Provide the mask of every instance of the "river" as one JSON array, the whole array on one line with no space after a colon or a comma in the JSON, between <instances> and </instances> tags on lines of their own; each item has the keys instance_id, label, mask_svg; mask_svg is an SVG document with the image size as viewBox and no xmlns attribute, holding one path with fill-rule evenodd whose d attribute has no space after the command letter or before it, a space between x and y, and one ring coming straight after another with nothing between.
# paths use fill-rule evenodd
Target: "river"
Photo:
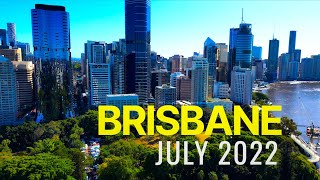
<instances>
[{"instance_id":1,"label":"river","mask_svg":"<svg viewBox=\"0 0 320 180\"><path fill-rule=\"evenodd\" d=\"M305 135L306 131L306 126L310 126L312 122L316 126L320 127L320 82L300 82L292 81L290 82L282 82L274 83L270 84L270 88L266 90L263 90L263 93L267 94L273 103L273 105L282 105L282 111L272 113L277 117L286 116L294 120L297 125L303 125L298 127L298 131L302 132L304 139L307 139Z\"/></svg>"}]
</instances>

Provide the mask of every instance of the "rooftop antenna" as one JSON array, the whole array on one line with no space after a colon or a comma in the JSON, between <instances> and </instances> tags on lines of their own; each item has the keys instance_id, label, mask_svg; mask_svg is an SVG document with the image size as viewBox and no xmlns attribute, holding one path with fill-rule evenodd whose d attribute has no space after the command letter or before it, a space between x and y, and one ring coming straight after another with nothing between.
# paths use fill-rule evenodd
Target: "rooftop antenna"
<instances>
[{"instance_id":1,"label":"rooftop antenna","mask_svg":"<svg viewBox=\"0 0 320 180\"><path fill-rule=\"evenodd\" d=\"M275 25L274 23L273 35L273 39L274 39L275 29Z\"/></svg>"},{"instance_id":2,"label":"rooftop antenna","mask_svg":"<svg viewBox=\"0 0 320 180\"><path fill-rule=\"evenodd\" d=\"M242 9L242 23L244 23L244 20L243 15L244 17L243 12L243 7Z\"/></svg>"}]
</instances>

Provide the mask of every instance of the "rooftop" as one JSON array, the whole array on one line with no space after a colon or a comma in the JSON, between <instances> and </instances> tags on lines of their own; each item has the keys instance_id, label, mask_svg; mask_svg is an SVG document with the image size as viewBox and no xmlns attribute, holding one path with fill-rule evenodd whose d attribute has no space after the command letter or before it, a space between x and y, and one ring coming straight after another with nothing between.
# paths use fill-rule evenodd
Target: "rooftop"
<instances>
[{"instance_id":1,"label":"rooftop","mask_svg":"<svg viewBox=\"0 0 320 180\"><path fill-rule=\"evenodd\" d=\"M42 4L35 4L35 9L49 10L52 11L65 11L65 7L63 6L48 5Z\"/></svg>"},{"instance_id":2,"label":"rooftop","mask_svg":"<svg viewBox=\"0 0 320 180\"><path fill-rule=\"evenodd\" d=\"M204 43L205 46L215 46L216 43L209 37L208 37Z\"/></svg>"},{"instance_id":3,"label":"rooftop","mask_svg":"<svg viewBox=\"0 0 320 180\"><path fill-rule=\"evenodd\" d=\"M107 95L107 97L134 97L139 95L136 94L109 94L111 95Z\"/></svg>"},{"instance_id":4,"label":"rooftop","mask_svg":"<svg viewBox=\"0 0 320 180\"><path fill-rule=\"evenodd\" d=\"M10 60L4 57L4 56L0 55L0 62L8 62Z\"/></svg>"}]
</instances>

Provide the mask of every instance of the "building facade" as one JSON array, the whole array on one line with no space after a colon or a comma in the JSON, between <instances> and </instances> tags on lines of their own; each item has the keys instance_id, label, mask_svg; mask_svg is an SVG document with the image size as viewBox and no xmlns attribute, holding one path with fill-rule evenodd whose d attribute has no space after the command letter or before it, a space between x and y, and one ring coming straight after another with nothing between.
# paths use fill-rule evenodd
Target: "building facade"
<instances>
[{"instance_id":1,"label":"building facade","mask_svg":"<svg viewBox=\"0 0 320 180\"><path fill-rule=\"evenodd\" d=\"M0 126L5 125L14 125L17 119L17 110L18 112L17 105L16 82L16 78L14 68L12 62L8 59L2 56L0 56L0 105Z\"/></svg>"},{"instance_id":2,"label":"building facade","mask_svg":"<svg viewBox=\"0 0 320 180\"><path fill-rule=\"evenodd\" d=\"M6 29L0 29L0 48L8 48L7 36L7 32Z\"/></svg>"},{"instance_id":3,"label":"building facade","mask_svg":"<svg viewBox=\"0 0 320 180\"><path fill-rule=\"evenodd\" d=\"M176 86L177 90L177 98L178 100L182 100L191 101L191 85L192 83L190 78L186 76L181 76L183 77L179 77L177 80Z\"/></svg>"},{"instance_id":4,"label":"building facade","mask_svg":"<svg viewBox=\"0 0 320 180\"><path fill-rule=\"evenodd\" d=\"M104 41L88 41L85 44L85 48L86 72L87 82L86 89L88 90L89 106L96 106L101 104L105 104L105 98L107 94L111 94L112 89L111 88L111 77L110 67L106 61L106 45Z\"/></svg>"},{"instance_id":5,"label":"building facade","mask_svg":"<svg viewBox=\"0 0 320 180\"><path fill-rule=\"evenodd\" d=\"M13 23L7 23L7 33L8 37L9 45L13 47L16 47L16 25Z\"/></svg>"},{"instance_id":6,"label":"building facade","mask_svg":"<svg viewBox=\"0 0 320 180\"><path fill-rule=\"evenodd\" d=\"M16 61L11 62L13 63L15 70L16 78L17 90L18 110L21 111L26 111L31 110L34 106L34 64L30 61L24 61L20 62Z\"/></svg>"},{"instance_id":7,"label":"building facade","mask_svg":"<svg viewBox=\"0 0 320 180\"><path fill-rule=\"evenodd\" d=\"M157 86L155 90L155 108L158 108L164 105L174 105L175 107L177 98L176 88L168 85L163 85L161 86Z\"/></svg>"},{"instance_id":8,"label":"building facade","mask_svg":"<svg viewBox=\"0 0 320 180\"><path fill-rule=\"evenodd\" d=\"M2 55L9 59L11 61L22 61L22 53L20 48L12 48L10 49L0 49L0 55Z\"/></svg>"},{"instance_id":9,"label":"building facade","mask_svg":"<svg viewBox=\"0 0 320 180\"><path fill-rule=\"evenodd\" d=\"M228 45L227 45L224 43L216 43L217 51L216 59L217 63L217 81L223 82L227 82L227 77L228 59Z\"/></svg>"},{"instance_id":10,"label":"building facade","mask_svg":"<svg viewBox=\"0 0 320 180\"><path fill-rule=\"evenodd\" d=\"M230 89L228 84L223 82L216 82L214 86L214 96L215 98L226 99L230 98Z\"/></svg>"},{"instance_id":11,"label":"building facade","mask_svg":"<svg viewBox=\"0 0 320 180\"><path fill-rule=\"evenodd\" d=\"M208 96L208 74L209 66L206 58L195 57L197 58L193 58L192 65L191 85L191 101L194 105L195 104L207 101Z\"/></svg>"},{"instance_id":12,"label":"building facade","mask_svg":"<svg viewBox=\"0 0 320 180\"><path fill-rule=\"evenodd\" d=\"M288 49L289 57L289 62L293 61L294 59L294 54L296 43L296 31L290 31L289 40L289 45Z\"/></svg>"},{"instance_id":13,"label":"building facade","mask_svg":"<svg viewBox=\"0 0 320 180\"><path fill-rule=\"evenodd\" d=\"M237 34L236 43L236 66L240 66L242 68L247 68L251 69L252 61L252 52L253 40L253 36L251 30L251 24L243 23L241 23Z\"/></svg>"},{"instance_id":14,"label":"building facade","mask_svg":"<svg viewBox=\"0 0 320 180\"><path fill-rule=\"evenodd\" d=\"M210 38L208 37L204 43L204 50L203 57L206 58L207 58L208 64L208 97L211 98L213 97L214 83L216 80L216 73L217 63L216 59L217 51L216 43Z\"/></svg>"},{"instance_id":15,"label":"building facade","mask_svg":"<svg viewBox=\"0 0 320 180\"><path fill-rule=\"evenodd\" d=\"M93 106L104 105L107 103L106 100L106 95L108 95L112 93L111 79L111 74L110 65L105 63L106 64L100 63L89 63L90 74L89 75L90 79L89 92L90 105Z\"/></svg>"},{"instance_id":16,"label":"building facade","mask_svg":"<svg viewBox=\"0 0 320 180\"><path fill-rule=\"evenodd\" d=\"M36 4L34 9L31 10L32 24L33 47L36 72L36 84L38 95L36 99L37 103L37 109L47 121L61 119L72 116L73 112L72 106L73 96L72 69L70 48L71 50L70 41L70 29L69 14L63 6L59 6Z\"/></svg>"},{"instance_id":17,"label":"building facade","mask_svg":"<svg viewBox=\"0 0 320 180\"><path fill-rule=\"evenodd\" d=\"M112 72L113 76L112 80L113 88L113 93L116 94L124 94L125 92L125 64L126 48L126 44L125 39L119 39L119 41L115 42L112 43L112 48L111 52L113 59L113 70Z\"/></svg>"},{"instance_id":18,"label":"building facade","mask_svg":"<svg viewBox=\"0 0 320 180\"><path fill-rule=\"evenodd\" d=\"M277 78L278 61L279 53L279 40L278 40L274 38L273 39L269 41L268 61L267 66L267 71L266 76L268 81L270 82L274 82Z\"/></svg>"},{"instance_id":19,"label":"building facade","mask_svg":"<svg viewBox=\"0 0 320 180\"><path fill-rule=\"evenodd\" d=\"M151 54L150 49L150 43L151 39L150 32L150 24L151 18L150 11L151 7L150 0L125 0L125 29L126 49L127 53L126 66L126 93L136 93L139 97L139 102L142 103L146 101L150 96L151 82L151 62L150 58Z\"/></svg>"},{"instance_id":20,"label":"building facade","mask_svg":"<svg viewBox=\"0 0 320 180\"><path fill-rule=\"evenodd\" d=\"M278 66L278 79L279 81L283 81L287 80L288 74L290 54L288 53L284 53L279 57Z\"/></svg>"},{"instance_id":21,"label":"building facade","mask_svg":"<svg viewBox=\"0 0 320 180\"><path fill-rule=\"evenodd\" d=\"M19 42L17 40L16 44L17 48L20 48L21 49L22 57L22 61L28 61L28 60L27 56L31 54L30 51L30 45L29 43L25 43Z\"/></svg>"},{"instance_id":22,"label":"building facade","mask_svg":"<svg viewBox=\"0 0 320 180\"><path fill-rule=\"evenodd\" d=\"M128 105L138 105L138 99L139 99L137 94L114 94L110 95L106 95L106 104L109 105L115 106L119 108L121 115L123 112L123 106Z\"/></svg>"},{"instance_id":23,"label":"building facade","mask_svg":"<svg viewBox=\"0 0 320 180\"><path fill-rule=\"evenodd\" d=\"M179 72L173 72L175 73L171 73L170 78L170 85L174 87L176 87L178 77L179 78L185 76L183 73Z\"/></svg>"},{"instance_id":24,"label":"building facade","mask_svg":"<svg viewBox=\"0 0 320 180\"><path fill-rule=\"evenodd\" d=\"M253 85L252 76L252 71L249 69L235 67L233 71L232 70L231 83L231 89L230 98L234 103L241 104L241 105L246 104L250 105L252 100L252 83Z\"/></svg>"},{"instance_id":25,"label":"building facade","mask_svg":"<svg viewBox=\"0 0 320 180\"><path fill-rule=\"evenodd\" d=\"M260 60L262 59L262 47L258 46L253 46L252 49L252 55L253 59Z\"/></svg>"}]
</instances>

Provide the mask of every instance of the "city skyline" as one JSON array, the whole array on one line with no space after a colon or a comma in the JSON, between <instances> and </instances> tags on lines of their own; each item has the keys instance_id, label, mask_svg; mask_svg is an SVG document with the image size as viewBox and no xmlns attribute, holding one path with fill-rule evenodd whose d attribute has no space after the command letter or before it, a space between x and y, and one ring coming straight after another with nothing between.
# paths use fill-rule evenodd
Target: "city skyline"
<instances>
[{"instance_id":1,"label":"city skyline","mask_svg":"<svg viewBox=\"0 0 320 180\"><path fill-rule=\"evenodd\" d=\"M320 41L320 37L316 36L317 25L312 22L316 22L317 17L312 14L320 2L311 1L307 3L303 3L294 1L286 1L276 2L272 1L258 2L246 1L246 2L224 1L176 1L172 2L164 1L153 1L151 4L153 10L151 14L152 23L151 26L152 33L151 38L151 49L161 55L167 57L179 54L186 56L191 56L193 52L202 52L202 45L206 38L209 37L218 43L224 43L228 44L229 40L228 32L230 28L237 27L241 22L241 8L244 8L244 18L245 22L252 24L252 31L254 35L254 45L263 47L262 58L266 59L268 55L268 42L272 39L273 33L280 42L279 54L287 52L289 40L289 33L291 29L297 31L297 37L296 48L302 50L302 58L319 53L316 42ZM72 57L79 57L84 50L82 44L88 40L112 42L125 37L124 1L95 1L94 3L66 2L55 0L41 1L39 0L35 1L27 0L17 7L14 8L18 12L16 16L4 16L0 17L0 28L6 29L6 22L11 22L16 23L17 41L32 43L32 33L30 11L36 3L52 4L65 6L67 11L70 13L71 47ZM9 7L3 11L6 14L7 9L10 10L16 0L12 2L0 2L1 7ZM306 8L306 12L297 13Z\"/></svg>"}]
</instances>

